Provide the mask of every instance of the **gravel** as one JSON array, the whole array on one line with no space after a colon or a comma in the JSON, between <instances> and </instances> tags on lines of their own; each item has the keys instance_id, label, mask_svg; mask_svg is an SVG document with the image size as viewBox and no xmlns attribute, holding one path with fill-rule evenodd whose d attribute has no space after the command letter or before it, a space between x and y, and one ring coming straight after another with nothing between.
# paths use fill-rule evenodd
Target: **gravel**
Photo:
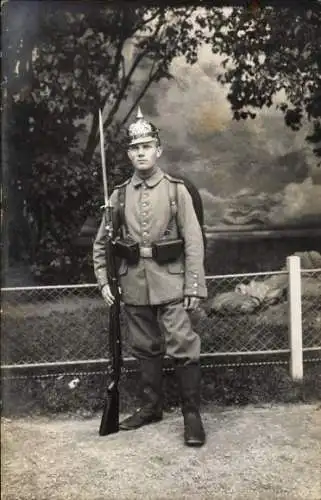
<instances>
[{"instance_id":1,"label":"gravel","mask_svg":"<svg viewBox=\"0 0 321 500\"><path fill-rule=\"evenodd\" d=\"M131 432L121 432L103 438L98 435L99 417L84 419L66 416L2 419L2 484L1 499L6 500L165 500L223 500L227 499L240 500L284 500L321 500L320 466L321 462L321 405L299 405L254 406L228 408L206 407L202 415L208 438L205 446L198 449L188 448L183 444L182 431L182 417L178 410L165 414L163 421Z\"/></svg>"}]
</instances>

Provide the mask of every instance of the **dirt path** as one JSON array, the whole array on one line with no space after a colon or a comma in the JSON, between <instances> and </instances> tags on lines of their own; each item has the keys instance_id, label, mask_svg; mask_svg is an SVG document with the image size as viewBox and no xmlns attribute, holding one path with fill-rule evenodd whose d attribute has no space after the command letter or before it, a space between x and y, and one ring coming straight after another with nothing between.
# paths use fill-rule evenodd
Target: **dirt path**
<instances>
[{"instance_id":1,"label":"dirt path","mask_svg":"<svg viewBox=\"0 0 321 500\"><path fill-rule=\"evenodd\" d=\"M209 409L203 414L208 436L207 444L202 449L190 449L184 446L182 440L182 417L178 411L166 415L162 422L131 432L122 432L106 437L98 437L99 418L84 420L58 417L50 419L36 417L13 420L2 419L2 500L161 500L165 499L186 500L252 500L256 499L321 500L320 466L321 462L321 405L292 405L285 406Z\"/></svg>"}]
</instances>

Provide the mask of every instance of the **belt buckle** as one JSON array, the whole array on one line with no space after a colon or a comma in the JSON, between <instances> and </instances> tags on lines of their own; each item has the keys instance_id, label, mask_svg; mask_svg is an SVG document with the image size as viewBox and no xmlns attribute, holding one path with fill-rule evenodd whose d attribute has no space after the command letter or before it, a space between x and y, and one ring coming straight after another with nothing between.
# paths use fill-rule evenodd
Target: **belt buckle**
<instances>
[{"instance_id":1,"label":"belt buckle","mask_svg":"<svg viewBox=\"0 0 321 500\"><path fill-rule=\"evenodd\" d=\"M140 247L140 256L143 258L152 258L152 247Z\"/></svg>"}]
</instances>

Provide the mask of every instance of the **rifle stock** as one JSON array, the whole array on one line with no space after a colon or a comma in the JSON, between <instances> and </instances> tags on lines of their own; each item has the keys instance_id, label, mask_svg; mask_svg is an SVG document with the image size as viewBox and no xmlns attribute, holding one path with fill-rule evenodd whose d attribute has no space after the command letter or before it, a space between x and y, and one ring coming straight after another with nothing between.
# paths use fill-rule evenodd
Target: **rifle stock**
<instances>
[{"instance_id":1,"label":"rifle stock","mask_svg":"<svg viewBox=\"0 0 321 500\"><path fill-rule=\"evenodd\" d=\"M99 435L104 436L110 434L119 432L119 391L117 386L113 382L108 388L107 393L107 397L104 403L103 413L99 430Z\"/></svg>"},{"instance_id":2,"label":"rifle stock","mask_svg":"<svg viewBox=\"0 0 321 500\"><path fill-rule=\"evenodd\" d=\"M111 292L115 299L109 310L109 347L111 362L111 381L107 389L107 395L105 399L102 417L99 430L99 435L103 436L114 433L119 432L119 392L118 385L120 377L122 357L121 352L120 308L120 295L118 285L118 279L114 248L113 209L108 199L107 180L104 151L103 125L100 109L99 111L100 137L103 177L105 206L104 204L105 216L106 238L106 262L108 281Z\"/></svg>"},{"instance_id":3,"label":"rifle stock","mask_svg":"<svg viewBox=\"0 0 321 500\"><path fill-rule=\"evenodd\" d=\"M104 404L103 412L100 426L99 433L102 436L118 432L119 430L119 391L118 386L121 370L121 342L120 319L120 299L116 274L113 273L113 276L110 276L109 280L111 291L115 298L114 304L110 307L109 316L109 345L112 364L111 371L111 381L107 389L107 395ZM114 255L113 254L113 245L111 241L109 241L109 249L106 250L108 260L110 263L109 268L112 271L116 271Z\"/></svg>"}]
</instances>

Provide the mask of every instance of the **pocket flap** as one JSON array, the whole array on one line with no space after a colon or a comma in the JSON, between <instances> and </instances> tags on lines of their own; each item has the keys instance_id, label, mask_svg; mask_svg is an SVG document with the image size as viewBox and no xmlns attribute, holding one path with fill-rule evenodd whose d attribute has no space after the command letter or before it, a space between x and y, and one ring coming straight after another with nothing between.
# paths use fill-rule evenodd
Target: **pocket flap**
<instances>
[{"instance_id":1,"label":"pocket flap","mask_svg":"<svg viewBox=\"0 0 321 500\"><path fill-rule=\"evenodd\" d=\"M181 259L177 261L173 262L167 264L167 268L169 273L172 274L184 274L184 264Z\"/></svg>"}]
</instances>

